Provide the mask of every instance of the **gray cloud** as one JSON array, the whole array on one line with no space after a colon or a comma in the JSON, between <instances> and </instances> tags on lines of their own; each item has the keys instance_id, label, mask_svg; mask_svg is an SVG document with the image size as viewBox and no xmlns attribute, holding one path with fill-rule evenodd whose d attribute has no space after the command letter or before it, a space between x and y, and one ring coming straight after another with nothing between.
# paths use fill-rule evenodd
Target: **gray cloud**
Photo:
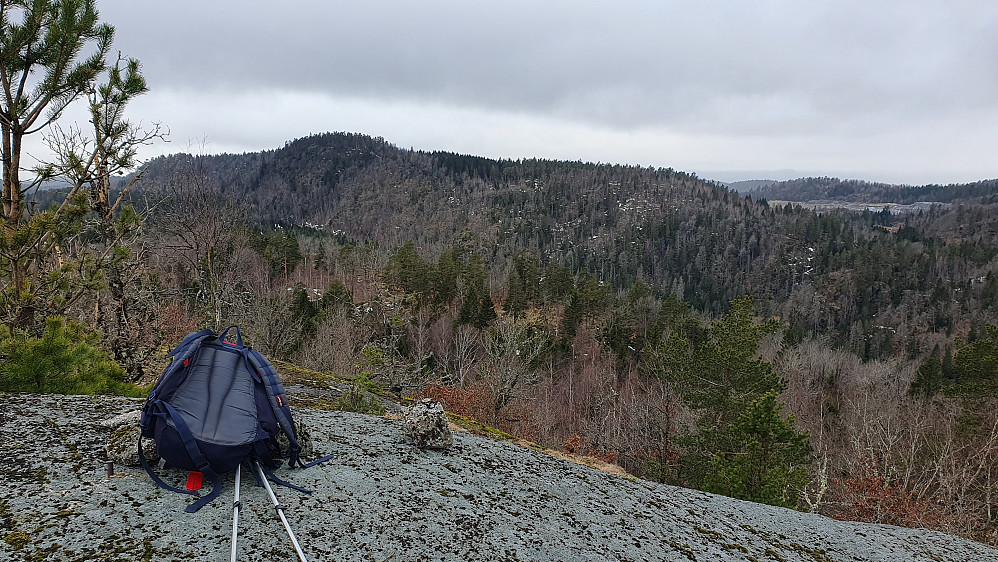
<instances>
[{"instance_id":1,"label":"gray cloud","mask_svg":"<svg viewBox=\"0 0 998 562\"><path fill-rule=\"evenodd\" d=\"M985 123L998 114L998 3L987 1L858 1L666 2L510 1L499 3L452 1L347 3L299 0L281 3L225 0L142 3L104 0L98 4L104 18L118 28L117 48L141 59L153 90L196 99L209 93L216 99L251 92L278 94L298 92L332 99L448 107L477 112L537 117L615 132L659 130L669 134L707 135L742 140L742 147L761 137L798 142L803 137L822 147L899 131L930 131L929 123ZM252 122L275 109L263 104L242 118ZM809 168L809 162L775 162L774 167ZM844 169L876 165L853 160ZM932 144L930 139L908 149L917 152Z\"/></svg>"}]
</instances>

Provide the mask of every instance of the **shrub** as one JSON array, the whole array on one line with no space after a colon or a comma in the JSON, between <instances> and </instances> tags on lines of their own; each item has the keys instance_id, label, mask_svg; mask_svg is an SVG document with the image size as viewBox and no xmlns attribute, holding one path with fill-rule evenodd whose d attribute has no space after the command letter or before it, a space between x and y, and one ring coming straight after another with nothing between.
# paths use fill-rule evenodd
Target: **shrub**
<instances>
[{"instance_id":1,"label":"shrub","mask_svg":"<svg viewBox=\"0 0 998 562\"><path fill-rule=\"evenodd\" d=\"M344 411L368 414L381 415L385 414L386 410L378 401L372 393L373 391L377 390L377 386L371 382L368 373L365 372L355 378L350 389L339 396L334 403L334 409Z\"/></svg>"},{"instance_id":2,"label":"shrub","mask_svg":"<svg viewBox=\"0 0 998 562\"><path fill-rule=\"evenodd\" d=\"M67 394L111 394L133 396L143 396L144 390L127 381L127 375L123 368L97 347L101 334L88 330L84 325L66 321L63 317L54 316L46 319L46 325L40 337L36 337L18 329L12 330L0 323L0 392L25 392Z\"/></svg>"}]
</instances>

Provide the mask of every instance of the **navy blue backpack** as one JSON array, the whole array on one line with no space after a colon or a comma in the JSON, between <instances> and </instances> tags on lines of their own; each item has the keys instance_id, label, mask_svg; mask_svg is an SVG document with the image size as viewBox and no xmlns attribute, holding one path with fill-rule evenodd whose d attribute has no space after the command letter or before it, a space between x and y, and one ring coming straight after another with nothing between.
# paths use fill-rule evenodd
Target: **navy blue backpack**
<instances>
[{"instance_id":1,"label":"navy blue backpack","mask_svg":"<svg viewBox=\"0 0 998 562\"><path fill-rule=\"evenodd\" d=\"M220 334L208 329L190 334L167 356L174 358L151 391L143 407L138 451L141 464L158 486L180 493L193 494L198 492L168 485L152 471L142 452L142 438L154 438L158 454L170 466L203 474L212 484L211 492L186 508L192 514L219 495L221 488L219 475L234 471L243 461L258 462L267 476L275 482L308 493L309 491L278 479L269 472L287 458L289 467L305 467L330 459L325 457L307 465L299 460L300 448L286 393L275 368L263 355L243 343L239 327L231 326ZM235 327L235 343L225 342L226 335ZM277 439L282 433L290 446L281 447Z\"/></svg>"}]
</instances>

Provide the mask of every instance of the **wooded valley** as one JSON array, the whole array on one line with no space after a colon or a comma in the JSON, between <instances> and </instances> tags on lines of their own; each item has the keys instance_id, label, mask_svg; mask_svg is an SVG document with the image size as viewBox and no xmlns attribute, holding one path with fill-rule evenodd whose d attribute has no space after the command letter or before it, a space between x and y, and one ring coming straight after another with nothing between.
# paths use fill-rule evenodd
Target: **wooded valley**
<instances>
[{"instance_id":1,"label":"wooded valley","mask_svg":"<svg viewBox=\"0 0 998 562\"><path fill-rule=\"evenodd\" d=\"M846 518L939 529L995 544L993 464L998 456L998 412L994 389L998 372L995 193L976 186L918 213L864 212L816 213L797 205L770 206L763 198L742 197L722 185L669 169L540 160L510 161L399 149L378 138L339 133L302 138L265 153L211 156L174 155L149 162L129 193L134 226L122 231L113 267L87 278L84 260L63 275L74 299L36 299L29 322L6 307L7 338L73 339L94 331L93 344L127 370L127 380L149 383L162 367L162 350L195 328L241 324L255 347L272 357L404 396L433 396L453 411L545 446L604 459L646 478ZM82 258L100 246L82 205L79 226L60 241L63 259ZM38 190L33 209L45 208L66 193Z\"/></svg>"}]
</instances>

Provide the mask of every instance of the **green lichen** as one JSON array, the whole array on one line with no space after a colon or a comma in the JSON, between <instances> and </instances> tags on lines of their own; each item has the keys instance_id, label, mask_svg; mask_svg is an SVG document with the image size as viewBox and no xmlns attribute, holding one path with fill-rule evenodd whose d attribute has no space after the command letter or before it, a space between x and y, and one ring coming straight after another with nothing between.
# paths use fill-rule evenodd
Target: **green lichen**
<instances>
[{"instance_id":1,"label":"green lichen","mask_svg":"<svg viewBox=\"0 0 998 562\"><path fill-rule=\"evenodd\" d=\"M31 542L29 535L23 530L15 530L6 535L3 540L15 549L20 549L22 548Z\"/></svg>"},{"instance_id":2,"label":"green lichen","mask_svg":"<svg viewBox=\"0 0 998 562\"><path fill-rule=\"evenodd\" d=\"M809 547L796 543L791 543L789 548L807 554L819 562L832 562L833 559L826 554L824 550Z\"/></svg>"},{"instance_id":3,"label":"green lichen","mask_svg":"<svg viewBox=\"0 0 998 562\"><path fill-rule=\"evenodd\" d=\"M701 534L709 536L716 539L722 539L726 537L719 532L715 530L709 530L699 526L695 526L694 530Z\"/></svg>"},{"instance_id":4,"label":"green lichen","mask_svg":"<svg viewBox=\"0 0 998 562\"><path fill-rule=\"evenodd\" d=\"M50 480L47 475L48 473L47 468L42 467L31 471L29 473L36 482L40 484L48 484Z\"/></svg>"},{"instance_id":5,"label":"green lichen","mask_svg":"<svg viewBox=\"0 0 998 562\"><path fill-rule=\"evenodd\" d=\"M668 541L669 546L683 554L687 558L693 562L697 562L697 558L694 551L692 549L688 544L680 545L673 541Z\"/></svg>"},{"instance_id":6,"label":"green lichen","mask_svg":"<svg viewBox=\"0 0 998 562\"><path fill-rule=\"evenodd\" d=\"M764 552L771 557L780 562L786 562L786 559L776 551L771 548L766 548Z\"/></svg>"}]
</instances>

